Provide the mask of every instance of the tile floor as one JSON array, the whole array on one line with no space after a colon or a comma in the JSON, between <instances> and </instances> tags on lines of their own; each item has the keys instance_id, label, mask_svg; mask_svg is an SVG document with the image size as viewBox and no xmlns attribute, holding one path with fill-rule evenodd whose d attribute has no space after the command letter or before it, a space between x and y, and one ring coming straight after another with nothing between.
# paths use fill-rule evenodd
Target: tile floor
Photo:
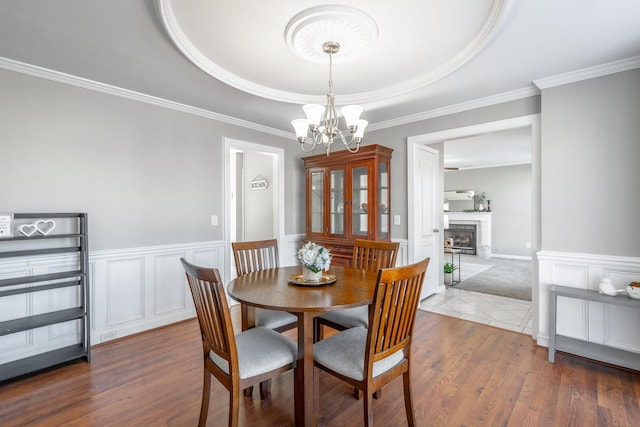
<instances>
[{"instance_id":1,"label":"tile floor","mask_svg":"<svg viewBox=\"0 0 640 427\"><path fill-rule=\"evenodd\" d=\"M423 310L492 326L531 335L532 331L532 315L531 302L522 300L509 298L448 287L444 293L432 295L423 301L419 307Z\"/></svg>"}]
</instances>

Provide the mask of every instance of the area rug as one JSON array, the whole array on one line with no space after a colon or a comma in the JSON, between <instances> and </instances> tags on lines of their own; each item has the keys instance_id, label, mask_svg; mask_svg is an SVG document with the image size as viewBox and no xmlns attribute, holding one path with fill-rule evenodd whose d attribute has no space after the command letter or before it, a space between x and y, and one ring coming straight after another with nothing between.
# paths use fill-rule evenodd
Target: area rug
<instances>
[{"instance_id":1,"label":"area rug","mask_svg":"<svg viewBox=\"0 0 640 427\"><path fill-rule=\"evenodd\" d=\"M465 262L463 262L459 271L454 271L454 276L455 280L458 280L458 273L460 273L460 282L467 280L472 277L476 275L493 267L493 265L487 264L480 264Z\"/></svg>"},{"instance_id":2,"label":"area rug","mask_svg":"<svg viewBox=\"0 0 640 427\"><path fill-rule=\"evenodd\" d=\"M455 285L455 288L524 300L531 301L531 286L532 282L531 261L493 258L485 261L487 268L465 278L465 268L471 273L479 269L474 263L462 262L461 277L461 282Z\"/></svg>"}]
</instances>

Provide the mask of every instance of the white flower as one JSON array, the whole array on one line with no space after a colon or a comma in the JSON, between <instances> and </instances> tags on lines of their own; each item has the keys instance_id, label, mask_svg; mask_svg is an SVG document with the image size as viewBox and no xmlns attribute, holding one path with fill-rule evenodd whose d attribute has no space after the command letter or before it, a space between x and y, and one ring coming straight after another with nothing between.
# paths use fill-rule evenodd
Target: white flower
<instances>
[{"instance_id":1,"label":"white flower","mask_svg":"<svg viewBox=\"0 0 640 427\"><path fill-rule=\"evenodd\" d=\"M298 252L298 258L303 266L304 266L315 272L318 272L324 269L326 271L329 269L331 261L331 255L329 250L320 245L318 245L312 242L306 242Z\"/></svg>"}]
</instances>

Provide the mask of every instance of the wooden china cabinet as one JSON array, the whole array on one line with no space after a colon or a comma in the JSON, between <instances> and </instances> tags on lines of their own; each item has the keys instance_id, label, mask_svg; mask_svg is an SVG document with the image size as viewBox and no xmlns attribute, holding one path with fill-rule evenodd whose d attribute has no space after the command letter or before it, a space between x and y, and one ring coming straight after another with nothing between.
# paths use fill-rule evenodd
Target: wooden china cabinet
<instances>
[{"instance_id":1,"label":"wooden china cabinet","mask_svg":"<svg viewBox=\"0 0 640 427\"><path fill-rule=\"evenodd\" d=\"M354 239L382 240L390 241L390 163L393 149L379 145L360 146L358 153L351 153L346 150L302 158L306 171L306 241L311 241L329 248L335 265L347 265L351 262Z\"/></svg>"}]
</instances>

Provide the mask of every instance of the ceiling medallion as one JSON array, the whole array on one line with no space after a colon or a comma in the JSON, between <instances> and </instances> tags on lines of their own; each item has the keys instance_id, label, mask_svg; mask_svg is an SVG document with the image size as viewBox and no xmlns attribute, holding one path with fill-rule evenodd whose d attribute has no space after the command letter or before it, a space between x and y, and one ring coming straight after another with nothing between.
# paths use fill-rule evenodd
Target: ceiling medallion
<instances>
[{"instance_id":1,"label":"ceiling medallion","mask_svg":"<svg viewBox=\"0 0 640 427\"><path fill-rule=\"evenodd\" d=\"M340 55L334 58L334 63L345 63L356 59L374 45L378 37L378 27L375 21L367 14L357 9L346 6L331 5L311 8L298 14L288 22L285 32L285 36L288 46L296 55L310 62L326 64L326 54L321 48L328 39L340 45Z\"/></svg>"}]
</instances>

